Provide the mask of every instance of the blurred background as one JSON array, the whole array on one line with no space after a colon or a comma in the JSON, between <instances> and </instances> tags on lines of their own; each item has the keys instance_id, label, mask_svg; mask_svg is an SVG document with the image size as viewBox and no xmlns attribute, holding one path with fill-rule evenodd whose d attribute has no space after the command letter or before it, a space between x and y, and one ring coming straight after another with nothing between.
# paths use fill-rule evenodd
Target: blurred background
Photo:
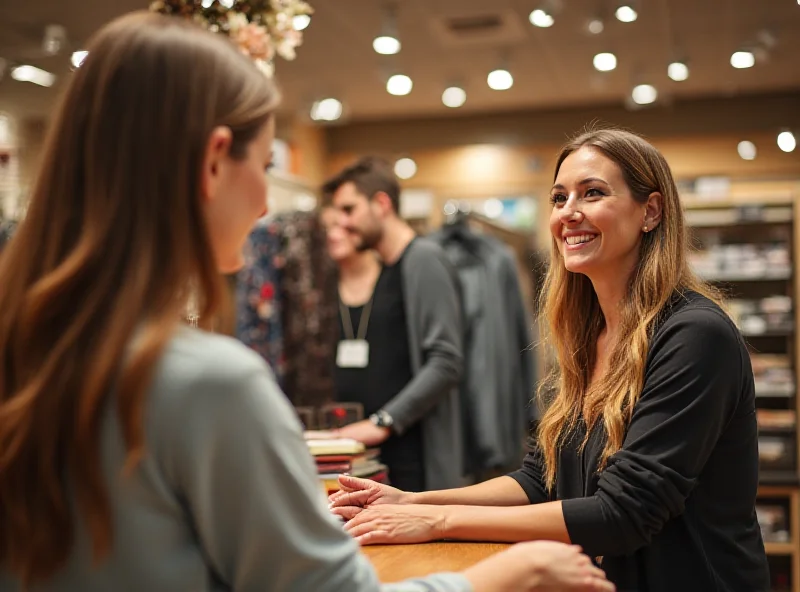
<instances>
[{"instance_id":1,"label":"blurred background","mask_svg":"<svg viewBox=\"0 0 800 592\"><path fill-rule=\"evenodd\" d=\"M543 259L549 246L547 197L558 147L572 134L595 121L623 126L645 135L664 153L677 177L696 246L693 264L703 276L727 289L731 311L750 343L758 390L762 484L759 516L772 560L774 589L800 591L800 495L798 491L797 395L798 353L796 309L800 177L800 1L784 0L314 0L312 16L295 16L291 26L304 37L293 59L275 58L275 75L285 97L280 110L269 203L273 212L314 212L321 181L361 155L376 154L391 160L404 188L402 213L420 233L432 232L456 218L503 241L517 256L521 288L532 315ZM0 0L0 224L19 220L35 176L48 123L59 95L83 57L85 42L97 28L122 13L148 8L148 0Z\"/></svg>"}]
</instances>

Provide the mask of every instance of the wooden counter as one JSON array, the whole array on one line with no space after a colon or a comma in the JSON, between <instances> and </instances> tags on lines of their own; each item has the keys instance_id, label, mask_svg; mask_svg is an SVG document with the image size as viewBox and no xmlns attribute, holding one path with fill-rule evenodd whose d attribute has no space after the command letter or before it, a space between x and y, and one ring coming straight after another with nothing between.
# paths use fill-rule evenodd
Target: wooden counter
<instances>
[{"instance_id":1,"label":"wooden counter","mask_svg":"<svg viewBox=\"0 0 800 592\"><path fill-rule=\"evenodd\" d=\"M508 544L456 542L438 542L434 543L407 545L384 545L363 547L362 550L374 566L382 583L391 583L414 577L421 577L434 573L460 571L473 565L483 559L507 548Z\"/></svg>"}]
</instances>

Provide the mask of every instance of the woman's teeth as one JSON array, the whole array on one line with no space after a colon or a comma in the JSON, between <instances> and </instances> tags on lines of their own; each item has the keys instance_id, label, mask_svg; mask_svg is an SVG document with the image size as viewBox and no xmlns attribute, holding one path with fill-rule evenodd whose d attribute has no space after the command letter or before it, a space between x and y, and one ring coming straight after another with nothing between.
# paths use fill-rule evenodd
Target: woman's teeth
<instances>
[{"instance_id":1,"label":"woman's teeth","mask_svg":"<svg viewBox=\"0 0 800 592\"><path fill-rule=\"evenodd\" d=\"M574 245L588 242L594 239L595 235L584 234L584 235L571 236L567 236L565 240L568 245Z\"/></svg>"}]
</instances>

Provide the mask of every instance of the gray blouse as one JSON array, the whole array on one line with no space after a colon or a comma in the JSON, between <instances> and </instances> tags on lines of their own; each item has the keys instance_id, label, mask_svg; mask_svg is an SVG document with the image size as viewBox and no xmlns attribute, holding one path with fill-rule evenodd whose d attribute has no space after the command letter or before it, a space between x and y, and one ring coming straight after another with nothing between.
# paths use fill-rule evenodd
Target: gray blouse
<instances>
[{"instance_id":1,"label":"gray blouse","mask_svg":"<svg viewBox=\"0 0 800 592\"><path fill-rule=\"evenodd\" d=\"M460 574L441 574L418 580L381 586L370 563L330 512L295 414L262 359L234 339L182 328L171 342L159 364L147 400L145 421L146 453L138 469L128 478L121 474L126 453L113 402L109 404L102 427L102 461L111 502L115 543L109 557L93 567L89 541L82 519L76 518L76 542L68 562L52 581L31 591L66 592L197 592L234 590L238 592L470 592L470 583ZM0 592L16 592L22 588L0 568Z\"/></svg>"}]
</instances>

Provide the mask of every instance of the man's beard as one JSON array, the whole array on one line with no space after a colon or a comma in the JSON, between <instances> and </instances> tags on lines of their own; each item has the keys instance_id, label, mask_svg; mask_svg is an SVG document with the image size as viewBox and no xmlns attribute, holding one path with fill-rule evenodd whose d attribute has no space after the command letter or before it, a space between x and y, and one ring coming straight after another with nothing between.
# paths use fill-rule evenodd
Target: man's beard
<instances>
[{"instance_id":1,"label":"man's beard","mask_svg":"<svg viewBox=\"0 0 800 592\"><path fill-rule=\"evenodd\" d=\"M358 252L362 252L374 249L380 241L383 235L383 232L379 225L377 227L358 233L361 240L357 247Z\"/></svg>"}]
</instances>

